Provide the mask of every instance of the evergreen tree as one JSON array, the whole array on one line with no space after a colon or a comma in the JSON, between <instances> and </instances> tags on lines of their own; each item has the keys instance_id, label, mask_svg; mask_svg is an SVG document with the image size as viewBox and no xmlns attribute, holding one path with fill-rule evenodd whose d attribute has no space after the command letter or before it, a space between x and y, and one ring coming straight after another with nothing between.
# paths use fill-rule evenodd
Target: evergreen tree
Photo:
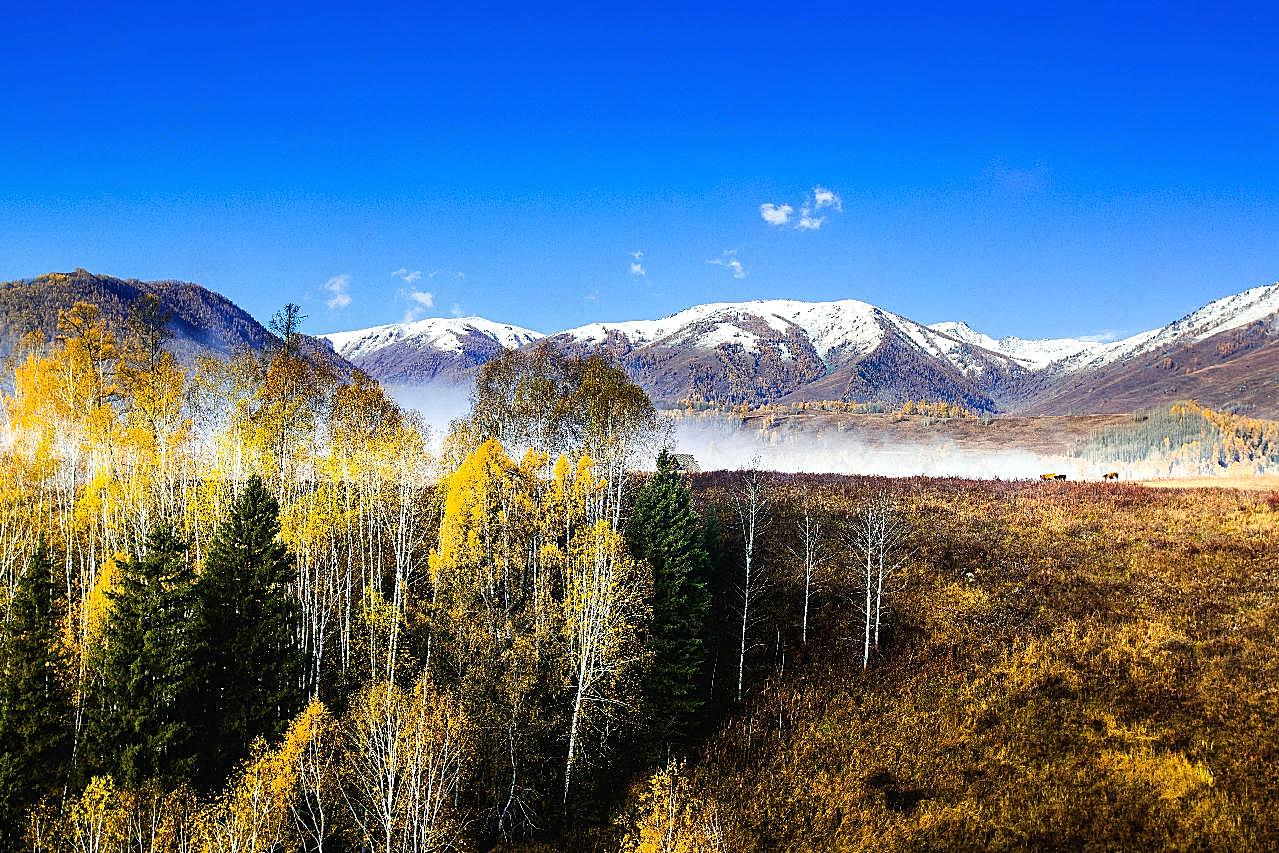
<instances>
[{"instance_id":1,"label":"evergreen tree","mask_svg":"<svg viewBox=\"0 0 1279 853\"><path fill-rule=\"evenodd\" d=\"M278 502L268 494L260 478L251 478L214 534L197 591L198 599L196 629L201 656L201 703L208 720L200 781L206 788L218 785L256 738L279 736L305 699L301 686L304 662L298 639L301 609L288 588L294 572L294 560L279 539Z\"/></svg>"},{"instance_id":2,"label":"evergreen tree","mask_svg":"<svg viewBox=\"0 0 1279 853\"><path fill-rule=\"evenodd\" d=\"M72 703L68 680L68 656L60 632L63 610L53 560L46 543L41 539L29 559L26 570L18 580L8 622L0 633L0 849L18 849L25 812L43 796L56 791L64 781L67 762L70 756Z\"/></svg>"},{"instance_id":3,"label":"evergreen tree","mask_svg":"<svg viewBox=\"0 0 1279 853\"><path fill-rule=\"evenodd\" d=\"M658 456L656 472L639 491L625 532L631 555L648 563L653 573L652 665L646 683L646 700L661 746L678 745L686 739L706 698L701 684L706 654L704 633L710 601L708 590L709 561L705 543L705 528L693 507L690 491L665 450Z\"/></svg>"},{"instance_id":4,"label":"evergreen tree","mask_svg":"<svg viewBox=\"0 0 1279 853\"><path fill-rule=\"evenodd\" d=\"M108 605L94 671L87 693L83 768L87 775L108 774L125 786L136 786L153 779L168 788L190 778L194 768L197 709L192 705L195 671L190 629L195 578L188 560L187 547L166 524L151 530L143 557L118 562L115 588L107 593Z\"/></svg>"}]
</instances>

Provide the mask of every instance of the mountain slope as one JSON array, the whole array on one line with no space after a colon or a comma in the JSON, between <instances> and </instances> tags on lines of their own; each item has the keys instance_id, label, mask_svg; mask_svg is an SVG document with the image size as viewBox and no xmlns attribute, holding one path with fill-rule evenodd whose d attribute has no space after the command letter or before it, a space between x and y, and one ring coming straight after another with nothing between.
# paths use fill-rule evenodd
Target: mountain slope
<instances>
[{"instance_id":1,"label":"mountain slope","mask_svg":"<svg viewBox=\"0 0 1279 853\"><path fill-rule=\"evenodd\" d=\"M932 329L955 339L1007 356L1029 370L1040 370L1054 363L1093 354L1103 348L1104 344L1072 338L1050 339L1025 339L1013 336L996 339L975 330L963 322L944 322L930 325Z\"/></svg>"},{"instance_id":2,"label":"mountain slope","mask_svg":"<svg viewBox=\"0 0 1279 853\"><path fill-rule=\"evenodd\" d=\"M1029 414L1109 413L1137 411L1184 399L1259 417L1279 418L1279 284L1271 284L1217 300L1166 326L1110 344L1093 354L1051 366L1039 390L1018 409Z\"/></svg>"},{"instance_id":3,"label":"mountain slope","mask_svg":"<svg viewBox=\"0 0 1279 853\"><path fill-rule=\"evenodd\" d=\"M276 339L271 332L231 300L198 284L171 280L147 282L94 274L80 268L70 273L50 273L33 278L0 283L0 358L8 356L21 338L29 332L40 331L50 341L57 333L58 312L83 301L97 306L103 319L114 329L123 328L132 304L145 294L153 294L171 315L169 329L172 335L166 346L181 360L190 363L197 355L227 356L239 349L260 350ZM318 339L303 335L304 347L331 365L341 374L347 374L353 367Z\"/></svg>"},{"instance_id":4,"label":"mountain slope","mask_svg":"<svg viewBox=\"0 0 1279 853\"><path fill-rule=\"evenodd\" d=\"M505 350L524 346L542 338L541 333L508 324L501 324L477 317L460 318L432 318L408 323L390 324L354 331L333 333L321 336L340 355L381 382L395 384L430 382L435 380L462 381L468 378L473 370Z\"/></svg>"},{"instance_id":5,"label":"mountain slope","mask_svg":"<svg viewBox=\"0 0 1279 853\"><path fill-rule=\"evenodd\" d=\"M592 324L552 335L549 342L572 352L587 352L599 347L617 357L630 374L660 403L675 404L684 400L711 400L723 403L759 403L779 399L857 399L896 403L925 396L985 409L996 408L991 391L1021 376L1027 369L1006 356L973 345L867 303L851 300L816 303L787 300L761 300L697 306L659 320Z\"/></svg>"}]
</instances>

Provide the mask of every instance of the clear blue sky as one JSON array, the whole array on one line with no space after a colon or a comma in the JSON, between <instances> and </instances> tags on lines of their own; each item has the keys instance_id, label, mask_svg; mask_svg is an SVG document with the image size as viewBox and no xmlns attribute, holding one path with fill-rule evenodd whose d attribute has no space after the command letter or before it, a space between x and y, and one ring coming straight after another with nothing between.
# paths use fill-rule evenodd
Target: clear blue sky
<instances>
[{"instance_id":1,"label":"clear blue sky","mask_svg":"<svg viewBox=\"0 0 1279 853\"><path fill-rule=\"evenodd\" d=\"M925 322L961 318L990 333L1042 336L1140 330L1170 320L1214 297L1279 278L1279 15L1270 4L1135 4L1127 11L1065 3L1038 14L1028 4L741 4L635 3L623 12L522 4L420 3L396 7L367 2L332 11L258 3L214 9L223 4L13 4L4 12L0 99L0 280L80 267L126 277L192 279L225 293L262 319L285 300L303 301L317 333L457 310L550 331L596 319L654 318L697 302L770 297L865 299ZM791 205L786 225L764 222L761 204ZM820 185L843 201L816 209L811 191ZM796 229L806 199L820 229ZM415 289L433 295L429 309L407 295ZM645 275L630 272L637 250Z\"/></svg>"}]
</instances>

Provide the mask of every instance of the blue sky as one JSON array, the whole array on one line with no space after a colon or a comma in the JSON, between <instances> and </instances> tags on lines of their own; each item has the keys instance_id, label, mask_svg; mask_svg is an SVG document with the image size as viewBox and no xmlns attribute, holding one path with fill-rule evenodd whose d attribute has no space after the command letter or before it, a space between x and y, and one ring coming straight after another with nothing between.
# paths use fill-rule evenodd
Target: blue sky
<instances>
[{"instance_id":1,"label":"blue sky","mask_svg":"<svg viewBox=\"0 0 1279 853\"><path fill-rule=\"evenodd\" d=\"M950 4L648 4L613 11L534 4L359 4L320 11L300 5L177 6L27 4L6 10L0 75L0 280L80 267L126 277L192 279L228 295L262 319L286 300L303 302L316 333L459 311L551 331L587 321L657 317L698 302L758 298L863 299L925 322L960 318L989 333L1040 336L1135 331L1167 322L1213 298L1279 278L1279 13L1266 6L1145 3L1129 7ZM763 204L791 206L783 225L764 221ZM805 206L818 228L797 229ZM819 186L839 198L818 207Z\"/></svg>"}]
</instances>

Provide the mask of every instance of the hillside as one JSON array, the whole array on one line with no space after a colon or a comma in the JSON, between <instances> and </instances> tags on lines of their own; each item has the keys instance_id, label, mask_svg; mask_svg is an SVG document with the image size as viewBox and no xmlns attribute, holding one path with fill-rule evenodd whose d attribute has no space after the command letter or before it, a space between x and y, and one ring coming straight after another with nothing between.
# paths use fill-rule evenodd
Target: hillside
<instances>
[{"instance_id":1,"label":"hillside","mask_svg":"<svg viewBox=\"0 0 1279 853\"><path fill-rule=\"evenodd\" d=\"M381 382L393 385L428 383L433 381L466 382L473 378L473 371L505 350L524 346L542 338L540 333L507 324L494 323L479 317L434 318L323 335L337 353Z\"/></svg>"},{"instance_id":2,"label":"hillside","mask_svg":"<svg viewBox=\"0 0 1279 853\"><path fill-rule=\"evenodd\" d=\"M818 399L875 401L893 405L921 397L985 410L996 408L995 390L1025 374L1025 368L1009 358L955 338L872 305L854 300L812 303L789 299L701 305L660 320L610 324L596 323L552 335L549 342L574 352L600 348L612 353L655 400L669 405L688 400L730 403Z\"/></svg>"},{"instance_id":3,"label":"hillside","mask_svg":"<svg viewBox=\"0 0 1279 853\"><path fill-rule=\"evenodd\" d=\"M869 402L893 407L915 398L951 403L980 411L1046 415L1134 412L1189 398L1261 417L1279 417L1279 286L1257 287L1214 301L1172 323L1109 344L1073 338L1035 339L989 336L962 322L923 324L861 301L806 302L784 299L698 305L660 319L593 323L549 335L545 341L577 355L602 350L613 356L659 405L670 407L690 402L728 405L829 400ZM543 336L530 330L477 318L435 319L326 335L336 348L376 378L398 386L470 382L476 367L506 348L532 345Z\"/></svg>"},{"instance_id":4,"label":"hillside","mask_svg":"<svg viewBox=\"0 0 1279 853\"><path fill-rule=\"evenodd\" d=\"M841 513L874 481L832 477L792 477L777 481L784 490L766 553L782 580L769 592L773 608L758 635L782 639L757 653L774 671L737 718L719 729L676 780L655 779L673 800L657 812L646 783L636 783L620 826L670 828L660 815L676 814L675 834L714 823L726 849L814 851L953 849L1267 849L1279 835L1279 744L1272 735L1279 716L1279 658L1272 643L1279 624L1279 498L1224 490L1162 491L1130 486L1011 484L918 480L893 484L915 527L914 549L893 608L891 643L864 674L856 644L856 572L838 551L822 582L818 635L805 652L794 635L800 591L781 549L802 496ZM698 477L702 499L724 506L727 474Z\"/></svg>"},{"instance_id":5,"label":"hillside","mask_svg":"<svg viewBox=\"0 0 1279 853\"><path fill-rule=\"evenodd\" d=\"M199 355L210 354L224 357L241 348L258 351L276 338L270 331L227 297L195 283L170 280L145 282L134 279L121 279L78 269L70 273L51 273L33 278L0 283L0 358L8 356L23 335L39 330L49 341L56 335L59 311L71 308L77 301L95 304L110 328L123 329L132 304L145 294L153 295L170 315L169 330L172 335L166 345L181 361L189 362ZM333 353L331 347L315 338L303 336L303 340L312 353L333 365L342 374L350 373L351 365Z\"/></svg>"}]
</instances>

